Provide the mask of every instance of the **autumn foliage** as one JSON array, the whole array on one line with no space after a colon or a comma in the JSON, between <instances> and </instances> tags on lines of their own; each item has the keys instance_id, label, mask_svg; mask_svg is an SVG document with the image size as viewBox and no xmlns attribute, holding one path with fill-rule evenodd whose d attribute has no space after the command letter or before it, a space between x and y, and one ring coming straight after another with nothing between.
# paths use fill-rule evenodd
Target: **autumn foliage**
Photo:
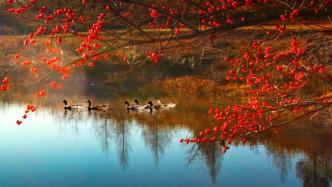
<instances>
[{"instance_id":1,"label":"autumn foliage","mask_svg":"<svg viewBox=\"0 0 332 187\"><path fill-rule=\"evenodd\" d=\"M253 42L251 50L246 52L238 58L233 58L225 57L225 61L229 63L232 68L229 73L226 79L230 81L240 81L250 86L247 92L248 94L248 102L244 104L228 106L224 109L216 108L211 108L209 112L218 123L214 127L205 129L199 133L197 137L189 139L181 139L189 143L194 143L222 141L224 145L224 151L228 151L228 146L233 142L235 138L241 137L243 142L259 133L263 132L271 128L287 124L281 121L283 116L291 115L294 118L312 113L326 108L330 106L332 102L332 97L329 91L315 98L311 95L302 94L304 89L308 85L310 80L315 79L326 81L326 75L331 73L330 67L325 65L309 62L303 59L304 49L300 47L298 39L293 37L289 49L282 51L275 50L269 45L264 42Z\"/></svg>"}]
</instances>

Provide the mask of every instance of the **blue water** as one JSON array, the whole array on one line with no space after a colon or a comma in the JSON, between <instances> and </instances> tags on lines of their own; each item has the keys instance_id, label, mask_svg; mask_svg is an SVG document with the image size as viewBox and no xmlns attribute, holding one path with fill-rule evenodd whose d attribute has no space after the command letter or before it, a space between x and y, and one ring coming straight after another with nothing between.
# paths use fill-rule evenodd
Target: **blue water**
<instances>
[{"instance_id":1,"label":"blue water","mask_svg":"<svg viewBox=\"0 0 332 187\"><path fill-rule=\"evenodd\" d=\"M189 137L193 132L184 125L167 127L152 123L148 125L137 122L140 120L130 119L116 120L98 115L93 115L83 112L77 117L66 116L62 111L54 111L47 109L41 109L27 119L21 126L17 126L15 122L24 110L24 106L12 104L0 107L0 186L149 186L153 187L158 186L189 186L193 187L197 186L274 186L278 187L285 186L302 186L303 182L297 174L296 163L302 159L306 159L306 155L299 153L290 154L287 163L287 172L283 172L276 165L271 155L264 144L234 146L223 156L220 148L213 145L199 148L178 143L179 137Z\"/></svg>"}]
</instances>

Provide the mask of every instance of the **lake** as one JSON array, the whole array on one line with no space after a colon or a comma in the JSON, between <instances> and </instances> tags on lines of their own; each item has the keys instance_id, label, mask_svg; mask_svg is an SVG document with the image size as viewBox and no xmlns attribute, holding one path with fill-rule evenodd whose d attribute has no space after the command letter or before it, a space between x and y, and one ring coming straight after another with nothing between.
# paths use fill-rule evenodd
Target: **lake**
<instances>
[{"instance_id":1,"label":"lake","mask_svg":"<svg viewBox=\"0 0 332 187\"><path fill-rule=\"evenodd\" d=\"M179 139L183 137L190 137L213 122L207 112L208 106L189 101L178 101L177 109L150 113L126 113L122 98L112 102L112 106L108 112L63 112L61 98L56 105L40 104L38 110L19 126L14 123L24 113L26 102L1 102L0 107L0 186L168 186L241 186L329 186L332 181L332 145L330 136L324 134L316 135L323 131L319 125L305 126L296 124L284 129L269 132L264 135L250 141L244 145L233 145L226 154L222 154L222 148L217 144L192 145L180 144Z\"/></svg>"}]
</instances>

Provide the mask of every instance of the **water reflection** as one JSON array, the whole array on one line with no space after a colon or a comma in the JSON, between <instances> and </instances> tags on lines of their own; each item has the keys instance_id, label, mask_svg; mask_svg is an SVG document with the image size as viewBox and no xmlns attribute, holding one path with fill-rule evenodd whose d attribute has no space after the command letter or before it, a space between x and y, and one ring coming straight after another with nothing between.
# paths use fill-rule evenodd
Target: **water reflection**
<instances>
[{"instance_id":1,"label":"water reflection","mask_svg":"<svg viewBox=\"0 0 332 187\"><path fill-rule=\"evenodd\" d=\"M331 159L327 160L324 159L324 157L322 161L320 158L315 157L314 160L310 160L306 159L300 160L296 165L297 175L303 182L303 186L306 187L318 186L323 187L329 187L330 185L329 181L331 181L332 180L331 175L331 171L332 167L331 163Z\"/></svg>"},{"instance_id":2,"label":"water reflection","mask_svg":"<svg viewBox=\"0 0 332 187\"><path fill-rule=\"evenodd\" d=\"M116 121L114 128L115 135L117 146L119 162L123 169L127 168L129 163L129 153L131 149L130 143L130 128L128 124L125 120L126 119L122 119L118 121Z\"/></svg>"},{"instance_id":3,"label":"water reflection","mask_svg":"<svg viewBox=\"0 0 332 187\"><path fill-rule=\"evenodd\" d=\"M293 164L292 161L292 157L296 156L295 155L282 148L268 146L266 149L267 155L272 158L272 160L275 166L279 169L280 173L280 177L281 181L284 181L289 172L290 171Z\"/></svg>"},{"instance_id":4,"label":"water reflection","mask_svg":"<svg viewBox=\"0 0 332 187\"><path fill-rule=\"evenodd\" d=\"M159 161L163 156L165 149L169 144L169 141L172 137L172 131L167 128L163 127L159 127L158 123L149 122L146 127L143 128L142 133L143 138L145 143L150 149L153 155L153 157L155 161L156 166L160 165L159 164Z\"/></svg>"},{"instance_id":5,"label":"water reflection","mask_svg":"<svg viewBox=\"0 0 332 187\"><path fill-rule=\"evenodd\" d=\"M99 178L96 186L108 186L112 185L121 186L176 186L180 185L191 186L323 186L329 186L332 179L332 143L328 129L324 128L324 134L314 126L293 125L283 130L272 131L250 142L246 145L234 145L227 154L222 155L222 147L218 144L183 145L178 143L178 138L191 136L205 126L211 124L211 119L206 115L202 115L202 111L206 111L208 105L202 105L202 101L191 102L183 101L176 110L150 114L128 113L120 104L122 100L113 102L110 112L104 113L81 111L77 112L63 111L61 106L53 108L40 108L36 114L23 123L22 127L17 127L14 123L24 105L4 103L0 104L0 117L2 121L0 132L0 137L3 153L0 154L0 162L5 164L0 167L1 172L0 179L4 185L21 185L28 181L41 185L46 184L46 179L41 181L30 179L38 176L43 170L44 165L37 166L41 162L47 163L50 170L56 168L57 177L53 179L54 184L73 185L92 184L88 179ZM27 139L32 153L23 153L24 158L31 159L33 163L37 163L36 170L32 170L34 166L18 157L11 157L26 144L22 141L11 142L14 136L20 140ZM20 180L13 183L8 180L19 176L13 170L22 170L22 166L8 165L15 162L19 162L25 167ZM77 174L70 174L70 179L64 176L69 174L65 166L58 168L57 163L73 164L71 171ZM46 155L60 155L64 153L69 153L68 157L58 156L47 159ZM45 142L54 147L42 151L40 148L46 147ZM86 173L83 180L81 171ZM168 183L169 177L175 181ZM83 168L82 163L88 164ZM13 137L7 135L11 133Z\"/></svg>"},{"instance_id":6,"label":"water reflection","mask_svg":"<svg viewBox=\"0 0 332 187\"><path fill-rule=\"evenodd\" d=\"M213 143L211 144L205 144L193 145L192 147L188 152L187 161L188 159L187 165L189 165L195 160L199 160L202 162L207 166L212 182L215 183L221 169L222 155L222 151L221 153L222 147L217 143Z\"/></svg>"},{"instance_id":7,"label":"water reflection","mask_svg":"<svg viewBox=\"0 0 332 187\"><path fill-rule=\"evenodd\" d=\"M104 121L104 123L98 124L96 124L95 130L97 139L99 140L101 147L102 150L105 154L107 158L109 157L110 147L113 142L112 141L114 140L113 136L113 132L111 126L110 127L111 122L109 122L109 119L105 118Z\"/></svg>"}]
</instances>

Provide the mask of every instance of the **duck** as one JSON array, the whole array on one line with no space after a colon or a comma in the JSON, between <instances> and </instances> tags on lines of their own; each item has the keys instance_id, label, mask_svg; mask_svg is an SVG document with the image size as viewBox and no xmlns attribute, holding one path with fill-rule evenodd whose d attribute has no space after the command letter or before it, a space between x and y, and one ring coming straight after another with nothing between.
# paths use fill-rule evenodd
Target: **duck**
<instances>
[{"instance_id":1,"label":"duck","mask_svg":"<svg viewBox=\"0 0 332 187\"><path fill-rule=\"evenodd\" d=\"M144 105L140 105L135 108L135 111L140 112L148 112L152 113L154 109L155 110L159 110L158 109L157 107L153 105L152 101L149 101L148 103Z\"/></svg>"},{"instance_id":2,"label":"duck","mask_svg":"<svg viewBox=\"0 0 332 187\"><path fill-rule=\"evenodd\" d=\"M144 109L149 109L151 113L153 110L160 110L161 109L160 106L154 105L152 101L148 101L148 103L149 104L145 105Z\"/></svg>"},{"instance_id":3,"label":"duck","mask_svg":"<svg viewBox=\"0 0 332 187\"><path fill-rule=\"evenodd\" d=\"M142 106L140 106L138 101L136 98L134 101L134 104L131 104L127 101L125 101L125 105L127 105L127 107L126 107L128 111L131 110L140 110L138 109Z\"/></svg>"},{"instance_id":4,"label":"duck","mask_svg":"<svg viewBox=\"0 0 332 187\"><path fill-rule=\"evenodd\" d=\"M80 109L81 109L82 106L78 104L74 105L68 105L68 104L67 100L63 100L64 106L64 110L72 110L77 109L75 110Z\"/></svg>"},{"instance_id":5,"label":"duck","mask_svg":"<svg viewBox=\"0 0 332 187\"><path fill-rule=\"evenodd\" d=\"M164 104L160 102L162 101L158 100L156 101L156 105L154 105L160 109L170 109L175 107L176 105L176 103L172 103Z\"/></svg>"},{"instance_id":6,"label":"duck","mask_svg":"<svg viewBox=\"0 0 332 187\"><path fill-rule=\"evenodd\" d=\"M87 101L88 105L88 111L93 111L91 110L100 111L106 112L106 105L105 104L94 106L92 108L91 103L91 101L89 100Z\"/></svg>"},{"instance_id":7,"label":"duck","mask_svg":"<svg viewBox=\"0 0 332 187\"><path fill-rule=\"evenodd\" d=\"M136 107L136 110L142 112L143 111L147 111L147 110L151 112L151 110L155 109L159 109L155 107L157 106L154 106L152 102L152 101L149 101L148 103L144 105L140 105Z\"/></svg>"}]
</instances>

